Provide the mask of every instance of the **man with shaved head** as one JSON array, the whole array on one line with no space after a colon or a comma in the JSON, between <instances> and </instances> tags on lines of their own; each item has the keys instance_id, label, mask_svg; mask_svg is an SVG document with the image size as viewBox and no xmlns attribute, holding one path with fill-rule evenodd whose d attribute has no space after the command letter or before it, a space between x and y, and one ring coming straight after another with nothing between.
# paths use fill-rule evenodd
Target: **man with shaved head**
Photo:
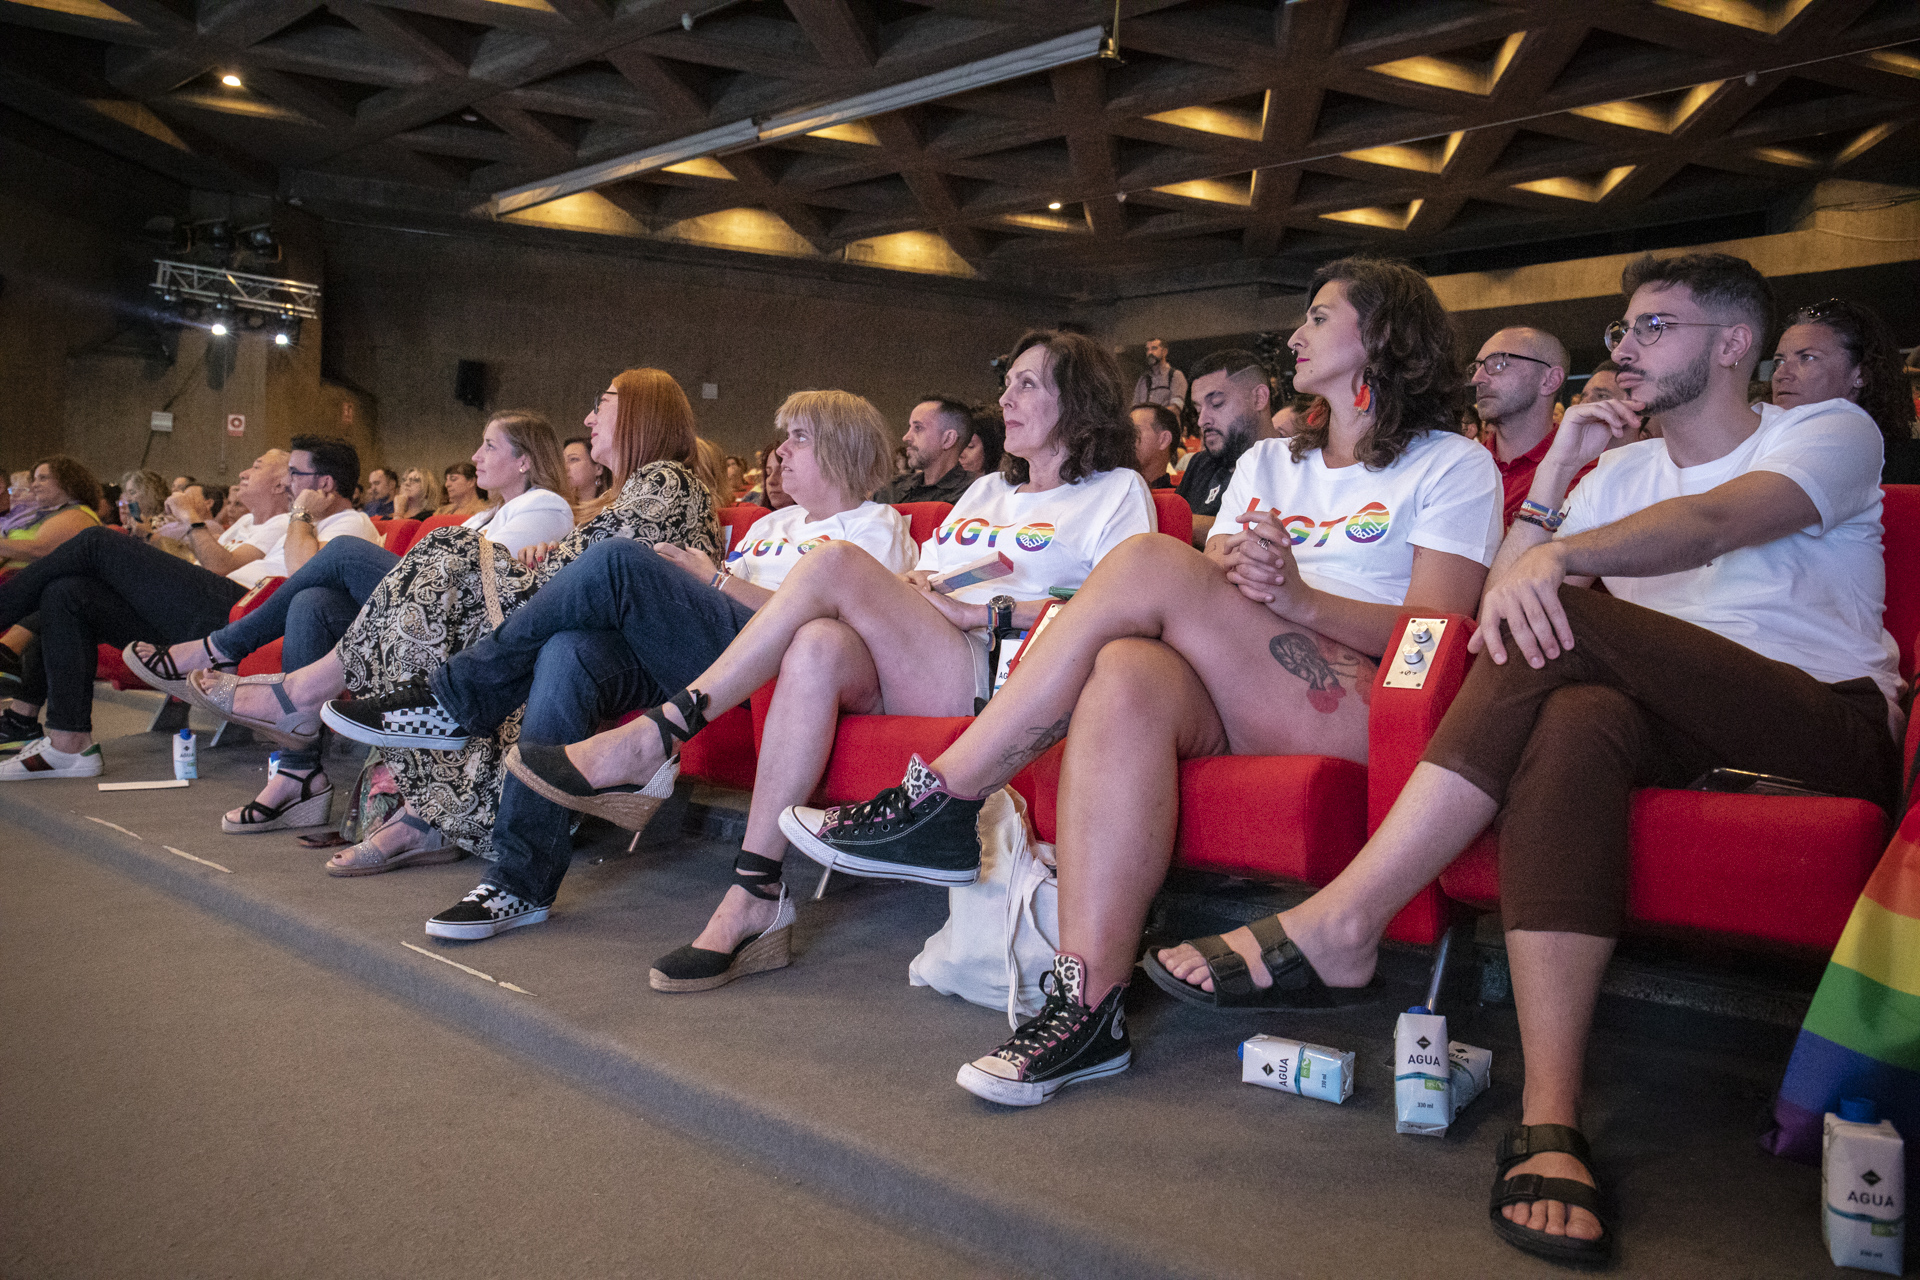
<instances>
[{"instance_id":1,"label":"man with shaved head","mask_svg":"<svg viewBox=\"0 0 1920 1280\"><path fill-rule=\"evenodd\" d=\"M1486 340L1469 369L1476 407L1484 425L1481 438L1493 455L1504 480L1504 520L1510 525L1530 490L1536 469L1552 445L1555 433L1553 412L1555 396L1567 377L1568 356L1564 346L1555 336L1532 327L1511 327L1498 331Z\"/></svg>"}]
</instances>

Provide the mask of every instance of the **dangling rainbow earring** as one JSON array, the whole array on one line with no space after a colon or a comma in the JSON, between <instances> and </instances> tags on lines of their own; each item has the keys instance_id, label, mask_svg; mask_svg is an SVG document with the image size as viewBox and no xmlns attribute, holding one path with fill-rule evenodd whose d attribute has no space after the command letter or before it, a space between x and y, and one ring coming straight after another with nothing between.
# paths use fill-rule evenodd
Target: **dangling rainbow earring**
<instances>
[{"instance_id":1,"label":"dangling rainbow earring","mask_svg":"<svg viewBox=\"0 0 1920 1280\"><path fill-rule=\"evenodd\" d=\"M1372 397L1371 376L1370 371L1363 371L1362 386L1353 403L1356 410L1363 414L1370 412Z\"/></svg>"}]
</instances>

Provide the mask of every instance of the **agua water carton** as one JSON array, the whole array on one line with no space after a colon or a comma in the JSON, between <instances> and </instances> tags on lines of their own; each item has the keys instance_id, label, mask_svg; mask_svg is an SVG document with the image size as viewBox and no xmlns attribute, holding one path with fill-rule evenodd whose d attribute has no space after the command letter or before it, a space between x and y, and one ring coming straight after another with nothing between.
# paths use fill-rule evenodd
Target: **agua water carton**
<instances>
[{"instance_id":1,"label":"agua water carton","mask_svg":"<svg viewBox=\"0 0 1920 1280\"><path fill-rule=\"evenodd\" d=\"M1442 1136L1453 1119L1450 1066L1446 1018L1417 1005L1397 1019L1395 1045L1396 1132L1432 1136Z\"/></svg>"},{"instance_id":2,"label":"agua water carton","mask_svg":"<svg viewBox=\"0 0 1920 1280\"><path fill-rule=\"evenodd\" d=\"M1486 1090L1490 1081L1492 1051L1452 1041L1448 1043L1450 1070L1449 1088L1453 1116L1457 1117L1466 1106Z\"/></svg>"},{"instance_id":3,"label":"agua water carton","mask_svg":"<svg viewBox=\"0 0 1920 1280\"><path fill-rule=\"evenodd\" d=\"M1240 1045L1238 1051L1243 1067L1242 1082L1340 1104L1348 1100L1352 1093L1354 1056L1352 1052L1265 1035L1255 1035Z\"/></svg>"},{"instance_id":4,"label":"agua water carton","mask_svg":"<svg viewBox=\"0 0 1920 1280\"><path fill-rule=\"evenodd\" d=\"M1903 1140L1890 1121L1881 1120L1871 1099L1842 1099L1839 1114L1826 1113L1823 1125L1822 1189L1825 1208L1822 1221L1824 1237L1834 1265L1899 1275L1903 1272L1904 1156Z\"/></svg>"}]
</instances>

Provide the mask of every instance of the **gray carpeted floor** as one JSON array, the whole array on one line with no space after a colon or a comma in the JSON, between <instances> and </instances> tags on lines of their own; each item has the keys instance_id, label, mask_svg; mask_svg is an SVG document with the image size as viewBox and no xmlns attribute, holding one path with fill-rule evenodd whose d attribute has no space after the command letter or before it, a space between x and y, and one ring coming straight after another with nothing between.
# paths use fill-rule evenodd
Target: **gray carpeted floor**
<instances>
[{"instance_id":1,"label":"gray carpeted floor","mask_svg":"<svg viewBox=\"0 0 1920 1280\"><path fill-rule=\"evenodd\" d=\"M1134 1070L1027 1112L986 1105L952 1085L956 1068L1005 1037L1005 1017L907 986L905 964L944 916L944 897L928 889L844 881L801 913L794 966L702 996L659 996L645 988L648 961L690 938L710 908L732 850L711 842L647 840L633 857L608 829L578 855L551 922L473 945L431 942L420 923L478 881L473 862L342 882L284 836L221 836L216 815L258 786L259 748L204 752L201 781L186 791L103 794L84 781L8 787L1 855L16 880L59 887L4 900L5 998L8 1047L6 1274L112 1274L142 1235L166 1253L153 1274L282 1273L270 1260L291 1248L301 1275L389 1269L418 1274L615 1274L625 1258L641 1274L854 1274L881 1268L938 1275L972 1257L996 1272L1056 1275L1521 1276L1557 1273L1499 1243L1485 1222L1493 1142L1518 1113L1519 1066L1511 1010L1486 1009L1454 1036L1493 1048L1495 1086L1440 1141L1393 1134L1389 1053L1394 1006L1324 1017L1218 1016L1171 1003L1142 980L1130 999ZM1589 1132L1618 1205L1622 1275L1803 1276L1823 1271L1816 1172L1762 1155L1751 1137L1789 1046L1791 1030L1610 1000L1593 1050ZM1357 1050L1359 1090L1344 1108L1240 1085L1233 1045L1259 1030ZM165 741L154 735L109 743L110 778L166 777ZM478 1207L518 1214L508 1265L465 1251ZM648 1192L661 1166L755 1206L735 1224L672 1180ZM320 1129L304 1138L279 1121L276 1097ZM618 1189L631 1213L581 1203L596 1188Z\"/></svg>"}]
</instances>

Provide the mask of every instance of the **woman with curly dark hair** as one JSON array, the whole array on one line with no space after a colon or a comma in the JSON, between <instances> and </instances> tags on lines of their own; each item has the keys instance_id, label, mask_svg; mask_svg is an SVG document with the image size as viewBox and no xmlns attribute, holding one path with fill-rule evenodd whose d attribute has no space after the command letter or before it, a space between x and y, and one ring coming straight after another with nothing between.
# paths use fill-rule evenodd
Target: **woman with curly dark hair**
<instances>
[{"instance_id":1,"label":"woman with curly dark hair","mask_svg":"<svg viewBox=\"0 0 1920 1280\"><path fill-rule=\"evenodd\" d=\"M1833 299L1792 312L1776 346L1772 379L1773 404L1786 409L1838 398L1860 405L1878 424L1886 445L1881 483L1920 483L1920 444L1914 438L1915 407L1894 335L1884 321L1870 309L1847 301Z\"/></svg>"},{"instance_id":2,"label":"woman with curly dark hair","mask_svg":"<svg viewBox=\"0 0 1920 1280\"><path fill-rule=\"evenodd\" d=\"M902 784L867 803L826 811L792 808L781 827L808 856L841 870L884 878L922 878L929 867L965 883L981 860L976 820L986 797L1053 742L1066 738L1058 811L1059 949L1045 1006L1000 1048L960 1068L960 1086L1005 1105L1038 1105L1064 1085L1117 1074L1131 1063L1121 1006L1150 903L1169 867L1179 814L1177 761L1198 756L1315 754L1366 762L1370 686L1400 609L1471 614L1502 535L1502 483L1489 452L1458 433L1454 414L1460 383L1448 317L1419 273L1399 264L1347 259L1322 268L1311 284L1306 319L1288 343L1296 357L1295 387L1331 402L1329 420L1292 438L1257 441L1238 462L1204 553L1165 537L1135 537L1106 558L1026 654L1004 688L956 742L929 765L914 759Z\"/></svg>"},{"instance_id":3,"label":"woman with curly dark hair","mask_svg":"<svg viewBox=\"0 0 1920 1280\"><path fill-rule=\"evenodd\" d=\"M778 676L765 724L743 850L723 901L694 943L658 961L649 979L657 991L701 991L767 967L752 942L790 926L794 911L782 885L782 811L809 798L823 775L841 713L962 717L991 692L990 637L1031 627L1055 587L1077 587L1113 548L1156 527L1151 496L1133 464L1133 428L1125 416L1121 376L1113 355L1085 336L1052 331L1028 334L1014 351L1002 397L1006 450L1027 472L1019 483L1003 472L974 481L922 550L916 569L898 576L851 541L831 541L807 553L715 662L645 718L565 748L566 767L541 778L559 804L616 817L623 797L603 795L608 787L636 791L670 766L674 746ZM942 593L930 579L987 560L1011 567L1001 576Z\"/></svg>"}]
</instances>

